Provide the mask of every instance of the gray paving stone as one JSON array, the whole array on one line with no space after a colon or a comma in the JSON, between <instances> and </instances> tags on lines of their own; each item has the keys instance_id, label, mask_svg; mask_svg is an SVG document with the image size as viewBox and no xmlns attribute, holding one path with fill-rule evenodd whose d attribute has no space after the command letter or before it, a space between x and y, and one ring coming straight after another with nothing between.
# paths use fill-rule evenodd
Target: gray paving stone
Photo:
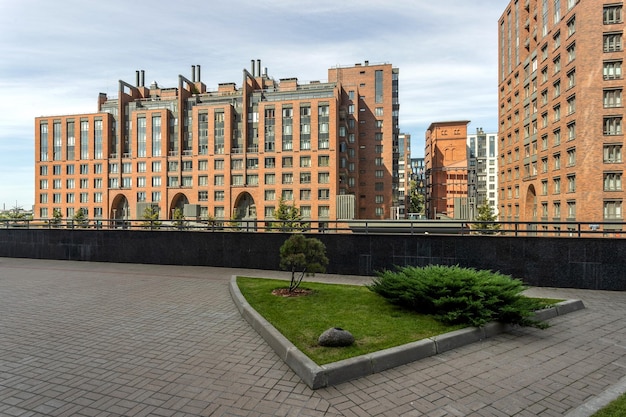
<instances>
[{"instance_id":1,"label":"gray paving stone","mask_svg":"<svg viewBox=\"0 0 626 417\"><path fill-rule=\"evenodd\" d=\"M229 296L228 284L231 274L287 278L288 273L198 267L96 263L0 258L0 415L39 416L50 415L97 416L127 415L134 416L280 415L321 416L433 416L444 415L507 416L509 411L518 411L520 416L561 416L581 407L590 400L615 389L626 373L626 293L567 289L531 288L528 293L532 296L582 300L587 309L549 318L551 328L544 330L514 328L467 346L461 346L434 356L329 388L312 391L285 364L242 317ZM361 284L371 282L371 278L317 274L316 281Z\"/></svg>"}]
</instances>

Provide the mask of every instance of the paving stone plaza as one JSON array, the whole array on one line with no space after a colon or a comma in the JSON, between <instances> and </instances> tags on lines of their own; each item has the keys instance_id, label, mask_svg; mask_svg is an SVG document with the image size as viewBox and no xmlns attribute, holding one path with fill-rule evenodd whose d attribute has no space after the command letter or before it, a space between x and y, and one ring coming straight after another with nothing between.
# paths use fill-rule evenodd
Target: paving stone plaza
<instances>
[{"instance_id":1,"label":"paving stone plaza","mask_svg":"<svg viewBox=\"0 0 626 417\"><path fill-rule=\"evenodd\" d=\"M520 329L403 366L329 388L311 390L293 373L239 314L227 288L232 274L287 278L284 272L201 267L97 263L0 258L0 416L429 416L585 416L626 389L626 292L538 288L529 289L529 295L583 300L586 309L552 319L548 330ZM371 279L349 276L318 275L316 280L359 284Z\"/></svg>"}]
</instances>

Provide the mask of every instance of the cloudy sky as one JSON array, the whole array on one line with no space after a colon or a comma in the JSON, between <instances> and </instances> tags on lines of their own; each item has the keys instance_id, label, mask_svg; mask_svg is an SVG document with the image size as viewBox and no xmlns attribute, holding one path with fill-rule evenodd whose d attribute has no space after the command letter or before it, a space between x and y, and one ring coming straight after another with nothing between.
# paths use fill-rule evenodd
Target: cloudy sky
<instances>
[{"instance_id":1,"label":"cloudy sky","mask_svg":"<svg viewBox=\"0 0 626 417\"><path fill-rule=\"evenodd\" d=\"M391 63L400 70L400 131L412 134L412 156L423 156L425 128L432 122L458 119L471 120L470 132L480 127L493 132L497 127L497 22L508 0L388 0L239 0L219 1L111 0L103 1L69 0L0 0L0 209L20 206L29 210L34 202L34 118L38 116L96 112L98 92L117 96L117 81L121 79L134 84L136 70L144 69L146 85L155 80L163 87L176 87L178 73L191 78L191 65L198 64L202 66L202 80L211 91L221 82L241 82L243 68L249 69L251 59L260 59L273 79L297 77L301 83L315 80L326 81L328 68L351 65L367 60L371 63Z\"/></svg>"}]
</instances>

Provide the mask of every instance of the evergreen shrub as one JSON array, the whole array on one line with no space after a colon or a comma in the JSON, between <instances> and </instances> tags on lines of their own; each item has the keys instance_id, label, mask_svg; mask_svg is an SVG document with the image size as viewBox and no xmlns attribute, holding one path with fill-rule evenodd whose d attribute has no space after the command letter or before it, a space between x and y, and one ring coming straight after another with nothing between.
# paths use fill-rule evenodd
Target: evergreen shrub
<instances>
[{"instance_id":1,"label":"evergreen shrub","mask_svg":"<svg viewBox=\"0 0 626 417\"><path fill-rule=\"evenodd\" d=\"M546 307L541 301L526 297L521 294L525 287L521 281L499 273L456 266L444 266L433 265L425 267L399 267L394 271L378 272L372 284L368 286L370 290L382 296L395 305L424 314L429 314L446 324L466 324L477 327L483 326L491 321L543 328L547 328L548 324L531 318L534 311Z\"/></svg>"}]
</instances>

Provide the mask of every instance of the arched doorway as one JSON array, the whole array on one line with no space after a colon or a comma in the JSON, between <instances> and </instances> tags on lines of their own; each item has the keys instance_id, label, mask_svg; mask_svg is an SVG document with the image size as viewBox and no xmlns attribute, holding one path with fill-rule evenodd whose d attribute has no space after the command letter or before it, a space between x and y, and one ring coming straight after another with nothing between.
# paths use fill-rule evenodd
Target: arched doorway
<instances>
[{"instance_id":1,"label":"arched doorway","mask_svg":"<svg viewBox=\"0 0 626 417\"><path fill-rule=\"evenodd\" d=\"M182 212L184 210L184 206L189 203L188 198L182 193L178 193L173 197L172 202L170 206L170 213L167 213L172 220L174 211L179 208Z\"/></svg>"},{"instance_id":2,"label":"arched doorway","mask_svg":"<svg viewBox=\"0 0 626 417\"><path fill-rule=\"evenodd\" d=\"M126 227L130 216L129 204L127 198L123 195L119 193L113 200L110 213L109 218L114 220L115 227Z\"/></svg>"},{"instance_id":3,"label":"arched doorway","mask_svg":"<svg viewBox=\"0 0 626 417\"><path fill-rule=\"evenodd\" d=\"M525 205L522 218L520 220L524 221L533 222L527 225L527 230L532 234L536 233L537 227L536 223L538 218L537 213L537 200L535 188L533 184L530 184L527 189L525 201Z\"/></svg>"},{"instance_id":4,"label":"arched doorway","mask_svg":"<svg viewBox=\"0 0 626 417\"><path fill-rule=\"evenodd\" d=\"M257 220L256 207L253 197L249 193L245 192L238 196L235 202L234 211L234 217L238 219L245 220Z\"/></svg>"}]
</instances>

